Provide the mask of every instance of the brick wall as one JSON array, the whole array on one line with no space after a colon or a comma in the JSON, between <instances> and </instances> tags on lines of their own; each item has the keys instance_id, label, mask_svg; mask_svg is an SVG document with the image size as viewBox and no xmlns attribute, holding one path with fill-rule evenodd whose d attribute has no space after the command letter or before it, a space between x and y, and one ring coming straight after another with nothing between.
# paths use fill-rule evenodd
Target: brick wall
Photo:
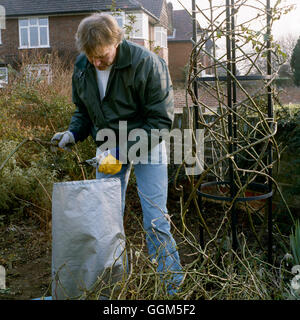
<instances>
[{"instance_id":1,"label":"brick wall","mask_svg":"<svg viewBox=\"0 0 300 320\"><path fill-rule=\"evenodd\" d=\"M77 30L79 24L82 19L86 17L86 15L77 15L75 16L63 16L49 17L49 27L50 45L53 49L60 50L64 50L72 52L77 52L75 44L75 34Z\"/></svg>"},{"instance_id":2,"label":"brick wall","mask_svg":"<svg viewBox=\"0 0 300 320\"><path fill-rule=\"evenodd\" d=\"M189 62L189 59L192 48L192 43L190 42L174 42L170 41L168 42L169 50L168 56L169 58L169 68L171 77L173 82L178 81L183 81L185 80L184 73L184 69L185 65Z\"/></svg>"},{"instance_id":3,"label":"brick wall","mask_svg":"<svg viewBox=\"0 0 300 320\"><path fill-rule=\"evenodd\" d=\"M2 31L2 44L0 47L0 56L5 62L10 63L14 65L14 61L17 61L20 56L21 55L26 52L35 52L39 51L42 55L53 50L70 54L75 58L77 54L77 50L75 46L75 40L74 38L79 22L86 16L82 15L76 16L49 16L49 36L50 48L34 49L19 49L19 40L18 19L7 19L6 29Z\"/></svg>"},{"instance_id":4,"label":"brick wall","mask_svg":"<svg viewBox=\"0 0 300 320\"><path fill-rule=\"evenodd\" d=\"M18 26L18 20L16 19L7 19L6 22L6 29L2 29L2 45L0 45L0 59L4 61L5 62L11 62L15 55L18 50L19 45Z\"/></svg>"}]
</instances>

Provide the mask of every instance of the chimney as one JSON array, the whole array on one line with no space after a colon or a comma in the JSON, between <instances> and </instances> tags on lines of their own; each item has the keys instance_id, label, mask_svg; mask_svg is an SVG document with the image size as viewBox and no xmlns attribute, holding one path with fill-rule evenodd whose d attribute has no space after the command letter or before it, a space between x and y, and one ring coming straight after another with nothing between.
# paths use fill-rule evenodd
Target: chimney
<instances>
[{"instance_id":1,"label":"chimney","mask_svg":"<svg viewBox=\"0 0 300 320\"><path fill-rule=\"evenodd\" d=\"M172 34L173 32L173 20L174 22L173 13L173 6L171 2L167 3L168 19L169 32L168 33Z\"/></svg>"}]
</instances>

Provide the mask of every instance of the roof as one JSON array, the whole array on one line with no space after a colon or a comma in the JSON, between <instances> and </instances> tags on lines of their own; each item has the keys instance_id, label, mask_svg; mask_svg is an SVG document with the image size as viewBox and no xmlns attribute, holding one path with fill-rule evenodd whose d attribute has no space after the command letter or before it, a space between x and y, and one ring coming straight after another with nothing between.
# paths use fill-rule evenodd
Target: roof
<instances>
[{"instance_id":1,"label":"roof","mask_svg":"<svg viewBox=\"0 0 300 320\"><path fill-rule=\"evenodd\" d=\"M192 19L189 13L185 10L173 10L173 28L175 37L174 38L170 37L169 36L168 41L190 41L193 35L193 28Z\"/></svg>"},{"instance_id":2,"label":"roof","mask_svg":"<svg viewBox=\"0 0 300 320\"><path fill-rule=\"evenodd\" d=\"M153 14L159 21L161 25L167 28L169 28L169 20L166 0L137 0L142 6L145 10Z\"/></svg>"},{"instance_id":3,"label":"roof","mask_svg":"<svg viewBox=\"0 0 300 320\"><path fill-rule=\"evenodd\" d=\"M168 41L172 42L172 41L176 42L191 41L193 34L193 29L192 18L190 14L185 10L174 10L172 19L173 21L173 32L174 30L173 36L176 36L174 37L170 36L168 37ZM208 38L205 43L205 49L209 52L212 48L213 44L212 40ZM205 32L207 32L205 30L201 28L199 24L198 25L197 34L202 33L206 36Z\"/></svg>"},{"instance_id":4,"label":"roof","mask_svg":"<svg viewBox=\"0 0 300 320\"><path fill-rule=\"evenodd\" d=\"M0 0L0 5L4 6L6 10L6 16L11 17L31 15L52 14L88 13L103 10L109 10L112 4L112 0L89 0L85 1L81 0L12 0ZM147 2L162 2L163 0L142 1L134 0L116 0L116 7L124 10L143 9L143 7L156 17L159 18L159 11L155 5L153 7L148 5Z\"/></svg>"},{"instance_id":5,"label":"roof","mask_svg":"<svg viewBox=\"0 0 300 320\"><path fill-rule=\"evenodd\" d=\"M142 5L145 9L152 13L157 17L159 18L161 14L163 4L163 0L138 0Z\"/></svg>"},{"instance_id":6,"label":"roof","mask_svg":"<svg viewBox=\"0 0 300 320\"><path fill-rule=\"evenodd\" d=\"M76 0L13 0L15 1L8 0L0 0L0 5L3 5L6 9L6 17L15 16L29 15L48 14L79 13L84 12L93 12L101 10L107 10L111 7L112 1L110 0L90 0L88 1ZM140 6L139 2L135 0L117 0L117 8L132 9L139 8Z\"/></svg>"},{"instance_id":7,"label":"roof","mask_svg":"<svg viewBox=\"0 0 300 320\"><path fill-rule=\"evenodd\" d=\"M150 12L157 17L160 22L161 25L167 28L170 28L169 24L168 7L166 1L167 0L138 0L141 4L143 8Z\"/></svg>"}]
</instances>

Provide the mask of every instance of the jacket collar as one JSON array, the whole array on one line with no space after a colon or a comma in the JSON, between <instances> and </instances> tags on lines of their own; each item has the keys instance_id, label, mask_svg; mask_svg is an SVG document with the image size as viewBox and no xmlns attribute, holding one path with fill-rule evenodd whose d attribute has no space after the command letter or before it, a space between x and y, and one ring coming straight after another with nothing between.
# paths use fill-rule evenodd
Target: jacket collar
<instances>
[{"instance_id":1,"label":"jacket collar","mask_svg":"<svg viewBox=\"0 0 300 320\"><path fill-rule=\"evenodd\" d=\"M117 54L115 68L117 69L121 69L130 66L132 63L132 58L130 48L128 42L124 39L119 45Z\"/></svg>"},{"instance_id":2,"label":"jacket collar","mask_svg":"<svg viewBox=\"0 0 300 320\"><path fill-rule=\"evenodd\" d=\"M122 69L131 65L132 63L132 57L130 49L128 42L124 39L120 44L117 50L117 54L116 58L115 69ZM79 69L83 71L94 67L88 60L86 56L82 53L78 58L76 64L76 65Z\"/></svg>"}]
</instances>

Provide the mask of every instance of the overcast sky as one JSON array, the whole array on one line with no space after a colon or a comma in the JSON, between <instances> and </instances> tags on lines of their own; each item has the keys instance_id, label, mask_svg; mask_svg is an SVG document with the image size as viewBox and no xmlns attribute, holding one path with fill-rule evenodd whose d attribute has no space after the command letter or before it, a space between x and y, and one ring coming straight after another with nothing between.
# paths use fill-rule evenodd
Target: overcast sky
<instances>
[{"instance_id":1,"label":"overcast sky","mask_svg":"<svg viewBox=\"0 0 300 320\"><path fill-rule=\"evenodd\" d=\"M282 5L286 5L293 4L296 6L296 9L283 16L280 20L275 22L273 26L272 32L275 38L281 37L285 34L289 34L289 33L294 35L298 38L300 35L300 0L282 0ZM167 2L172 2L174 10L183 9L178 0L167 0ZM207 7L208 0L196 0L196 4L201 8ZM191 9L192 0L180 0L183 5L188 9ZM213 4L225 4L225 0L213 0ZM271 0L271 4L275 2L277 0ZM250 2L257 1L255 0L247 0ZM263 0L260 2L264 2ZM201 26L201 20L200 23Z\"/></svg>"}]
</instances>

